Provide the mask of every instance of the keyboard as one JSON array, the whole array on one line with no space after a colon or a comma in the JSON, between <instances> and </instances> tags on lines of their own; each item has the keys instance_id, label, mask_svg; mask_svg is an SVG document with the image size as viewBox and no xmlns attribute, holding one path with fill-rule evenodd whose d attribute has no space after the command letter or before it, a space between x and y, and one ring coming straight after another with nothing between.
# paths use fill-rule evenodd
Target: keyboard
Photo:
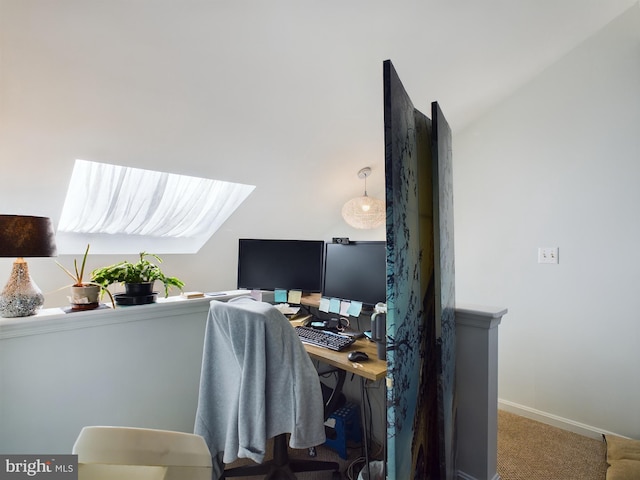
<instances>
[{"instance_id":1,"label":"keyboard","mask_svg":"<svg viewBox=\"0 0 640 480\"><path fill-rule=\"evenodd\" d=\"M297 326L295 329L299 338L302 342L329 349L336 351L339 351L349 346L356 341L353 338L327 331L314 329L314 328L302 326Z\"/></svg>"}]
</instances>

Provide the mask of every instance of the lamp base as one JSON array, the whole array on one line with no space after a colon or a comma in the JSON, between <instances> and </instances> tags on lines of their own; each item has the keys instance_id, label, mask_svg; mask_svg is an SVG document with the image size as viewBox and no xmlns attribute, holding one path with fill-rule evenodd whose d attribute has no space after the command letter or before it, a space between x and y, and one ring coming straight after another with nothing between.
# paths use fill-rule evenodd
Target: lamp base
<instances>
[{"instance_id":1,"label":"lamp base","mask_svg":"<svg viewBox=\"0 0 640 480\"><path fill-rule=\"evenodd\" d=\"M10 277L0 296L0 317L8 318L32 316L44 305L44 297L41 291L38 287L32 280L29 274L27 262L23 258L18 258L14 263Z\"/></svg>"}]
</instances>

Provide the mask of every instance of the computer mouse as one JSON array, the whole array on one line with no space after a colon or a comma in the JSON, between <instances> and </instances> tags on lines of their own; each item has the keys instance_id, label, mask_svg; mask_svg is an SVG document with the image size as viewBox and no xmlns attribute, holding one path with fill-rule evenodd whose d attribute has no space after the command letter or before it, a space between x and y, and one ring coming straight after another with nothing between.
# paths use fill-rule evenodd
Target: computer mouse
<instances>
[{"instance_id":1,"label":"computer mouse","mask_svg":"<svg viewBox=\"0 0 640 480\"><path fill-rule=\"evenodd\" d=\"M364 361L369 359L369 357L365 352L359 351L354 351L349 353L347 357L349 361L355 362Z\"/></svg>"}]
</instances>

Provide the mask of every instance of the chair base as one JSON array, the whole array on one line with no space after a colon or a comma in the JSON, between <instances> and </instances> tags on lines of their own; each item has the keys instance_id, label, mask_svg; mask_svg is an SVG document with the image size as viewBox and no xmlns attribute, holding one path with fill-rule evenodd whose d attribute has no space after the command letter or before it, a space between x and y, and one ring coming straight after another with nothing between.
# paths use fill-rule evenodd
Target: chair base
<instances>
[{"instance_id":1,"label":"chair base","mask_svg":"<svg viewBox=\"0 0 640 480\"><path fill-rule=\"evenodd\" d=\"M272 480L297 480L295 473L317 471L334 471L334 478L341 478L339 471L339 464L335 462L310 460L304 460L290 459L288 454L287 439L287 433L278 435L274 439L274 454L273 459L261 464L238 467L230 469L224 471L223 478L229 478L247 476L254 476L263 475L265 479Z\"/></svg>"},{"instance_id":2,"label":"chair base","mask_svg":"<svg viewBox=\"0 0 640 480\"><path fill-rule=\"evenodd\" d=\"M295 473L317 471L333 471L337 478L342 478L339 472L339 466L336 462L322 461L317 461L311 462L303 460L290 460L289 464L281 466L277 466L271 461L258 465L254 465L225 470L223 478L227 478L264 475L264 478L270 480L297 480Z\"/></svg>"}]
</instances>

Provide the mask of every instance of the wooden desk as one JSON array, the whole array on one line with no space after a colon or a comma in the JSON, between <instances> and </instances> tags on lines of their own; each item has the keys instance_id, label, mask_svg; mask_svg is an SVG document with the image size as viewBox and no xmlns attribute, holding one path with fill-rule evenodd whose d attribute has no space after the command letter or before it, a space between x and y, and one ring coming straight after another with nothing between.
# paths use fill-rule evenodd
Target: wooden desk
<instances>
[{"instance_id":1,"label":"wooden desk","mask_svg":"<svg viewBox=\"0 0 640 480\"><path fill-rule=\"evenodd\" d=\"M321 293L310 293L312 294L307 294L302 296L300 303L302 305L318 308L320 304L321 297Z\"/></svg>"},{"instance_id":2,"label":"wooden desk","mask_svg":"<svg viewBox=\"0 0 640 480\"><path fill-rule=\"evenodd\" d=\"M360 338L347 348L339 352L309 344L303 343L305 349L311 358L330 365L345 371L358 375L360 379L360 390L361 400L363 403L366 396L365 384L367 380L376 381L383 379L386 375L387 367L386 360L381 360L377 358L377 344L365 338ZM363 351L369 356L368 360L360 362L350 362L347 357L349 353L356 350ZM365 463L367 470L369 470L369 457L368 434L363 435ZM366 409L361 407L360 411L362 425L364 429L368 425ZM309 316L301 316L291 320L292 325L302 325ZM304 298L302 303L313 307L316 299L308 299L305 303ZM319 303L319 294L316 301ZM368 471L370 477L370 471Z\"/></svg>"},{"instance_id":3,"label":"wooden desk","mask_svg":"<svg viewBox=\"0 0 640 480\"><path fill-rule=\"evenodd\" d=\"M377 345L365 338L356 340L356 342L347 348L339 352L309 344L303 344L306 350L312 358L373 381L379 380L385 377L387 369L386 361L377 358ZM368 360L356 363L350 362L347 358L349 352L357 350L363 351L369 356Z\"/></svg>"},{"instance_id":4,"label":"wooden desk","mask_svg":"<svg viewBox=\"0 0 640 480\"><path fill-rule=\"evenodd\" d=\"M381 360L377 358L377 344L365 338L360 338L350 346L340 352L308 344L303 344L310 357L322 362L352 373L369 380L376 381L381 379L386 376L387 365L385 360ZM350 362L347 357L349 353L356 350L363 351L369 356L368 360L360 362ZM306 316L294 318L291 322L293 326L302 325Z\"/></svg>"}]
</instances>

